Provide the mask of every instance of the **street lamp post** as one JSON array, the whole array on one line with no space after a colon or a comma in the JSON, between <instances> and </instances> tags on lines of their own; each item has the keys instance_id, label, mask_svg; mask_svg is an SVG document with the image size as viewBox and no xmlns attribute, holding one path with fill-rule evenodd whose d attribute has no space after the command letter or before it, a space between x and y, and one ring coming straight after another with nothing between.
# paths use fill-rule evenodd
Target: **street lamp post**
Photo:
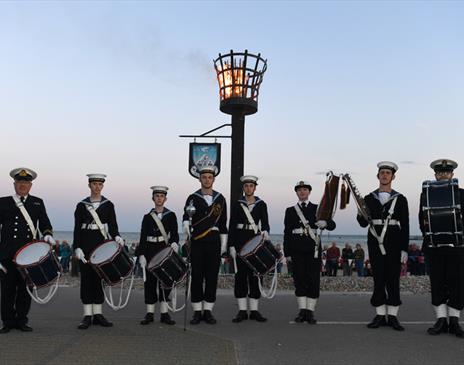
<instances>
[{"instance_id":1,"label":"street lamp post","mask_svg":"<svg viewBox=\"0 0 464 365\"><path fill-rule=\"evenodd\" d=\"M232 49L228 54L220 55L214 62L214 64L219 85L220 106L220 110L224 113L231 115L232 120L231 125L232 130L231 137L232 141L231 148L231 180L230 203L239 199L242 193L242 189L240 179L244 172L244 132L245 116L256 113L258 109L258 104L259 88L263 79L263 75L267 68L267 60L263 59L260 54L256 55L250 53L246 50L243 52L234 52Z\"/></svg>"}]
</instances>

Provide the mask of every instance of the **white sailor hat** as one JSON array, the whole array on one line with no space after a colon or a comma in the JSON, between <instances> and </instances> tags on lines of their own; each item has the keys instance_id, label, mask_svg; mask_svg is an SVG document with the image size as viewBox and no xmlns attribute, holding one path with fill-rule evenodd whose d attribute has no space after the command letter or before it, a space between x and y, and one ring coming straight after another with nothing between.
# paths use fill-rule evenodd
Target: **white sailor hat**
<instances>
[{"instance_id":1,"label":"white sailor hat","mask_svg":"<svg viewBox=\"0 0 464 365\"><path fill-rule=\"evenodd\" d=\"M457 162L454 161L449 159L438 159L432 162L431 161L430 167L436 172L452 172L455 168L459 167L458 166Z\"/></svg>"},{"instance_id":2,"label":"white sailor hat","mask_svg":"<svg viewBox=\"0 0 464 365\"><path fill-rule=\"evenodd\" d=\"M18 168L16 168L10 171L10 176L15 180L20 181L18 180L26 181L30 181L34 180L37 176L37 173L32 170L28 168L22 167Z\"/></svg>"},{"instance_id":3,"label":"white sailor hat","mask_svg":"<svg viewBox=\"0 0 464 365\"><path fill-rule=\"evenodd\" d=\"M253 175L245 175L241 177L240 180L243 184L248 183L255 183L253 184L257 185L258 177L257 177Z\"/></svg>"},{"instance_id":4,"label":"white sailor hat","mask_svg":"<svg viewBox=\"0 0 464 365\"><path fill-rule=\"evenodd\" d=\"M214 175L215 177L217 174L217 168L214 166L208 166L207 165L199 167L198 172L200 175L204 173L210 173Z\"/></svg>"},{"instance_id":5,"label":"white sailor hat","mask_svg":"<svg viewBox=\"0 0 464 365\"><path fill-rule=\"evenodd\" d=\"M299 181L295 184L294 189L296 192L298 189L299 188L304 187L310 190L311 192L312 188L312 187L309 182L301 180L302 181Z\"/></svg>"},{"instance_id":6,"label":"white sailor hat","mask_svg":"<svg viewBox=\"0 0 464 365\"><path fill-rule=\"evenodd\" d=\"M167 195L167 191L170 189L166 186L153 186L149 188L153 190L153 194L157 193L161 193Z\"/></svg>"},{"instance_id":7,"label":"white sailor hat","mask_svg":"<svg viewBox=\"0 0 464 365\"><path fill-rule=\"evenodd\" d=\"M393 162L389 161L382 161L377 164L377 166L380 172L381 169L388 169L392 171L394 174L397 170L398 172L398 165Z\"/></svg>"},{"instance_id":8,"label":"white sailor hat","mask_svg":"<svg viewBox=\"0 0 464 365\"><path fill-rule=\"evenodd\" d=\"M88 177L89 182L95 182L93 181L100 182L105 182L106 176L105 174L93 173L94 174L89 174L85 175Z\"/></svg>"}]
</instances>

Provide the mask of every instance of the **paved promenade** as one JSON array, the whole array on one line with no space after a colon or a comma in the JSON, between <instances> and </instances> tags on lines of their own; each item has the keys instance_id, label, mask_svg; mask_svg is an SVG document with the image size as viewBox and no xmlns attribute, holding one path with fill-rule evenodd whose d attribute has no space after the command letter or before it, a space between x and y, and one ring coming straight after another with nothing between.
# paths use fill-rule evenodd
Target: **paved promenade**
<instances>
[{"instance_id":1,"label":"paved promenade","mask_svg":"<svg viewBox=\"0 0 464 365\"><path fill-rule=\"evenodd\" d=\"M82 314L78 288L60 288L56 297L48 305L40 306L34 303L30 315L30 324L35 330L31 333L22 333L16 330L0 337L0 365L27 364L88 364L221 364L389 364L464 364L464 340L447 334L434 337L427 335L425 331L434 320L428 297L423 295L403 294L403 305L398 316L407 329L401 333L388 328L373 330L365 328L365 323L374 315L369 303L369 293L322 293L316 316L319 321L317 325L297 324L291 322L297 311L293 294L288 291L279 292L273 300L262 300L261 312L270 319L266 324L249 321L238 324L230 322L237 310L231 290L219 290L215 313L219 324L212 326L203 323L197 326L189 326L185 333L182 328L183 313L178 313L174 316L177 321L177 326L160 325L157 312L155 325L143 326L137 324L144 314L143 292L135 289L128 307L116 313L105 305L104 313L116 325L111 328L92 327L85 332L76 328Z\"/></svg>"}]
</instances>

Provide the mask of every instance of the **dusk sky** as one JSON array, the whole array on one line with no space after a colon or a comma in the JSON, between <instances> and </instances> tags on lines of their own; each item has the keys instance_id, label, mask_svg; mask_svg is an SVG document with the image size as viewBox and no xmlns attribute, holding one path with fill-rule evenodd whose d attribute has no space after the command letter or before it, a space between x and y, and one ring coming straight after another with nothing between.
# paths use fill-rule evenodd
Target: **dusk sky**
<instances>
[{"instance_id":1,"label":"dusk sky","mask_svg":"<svg viewBox=\"0 0 464 365\"><path fill-rule=\"evenodd\" d=\"M39 174L31 193L44 199L55 230L72 230L75 204L88 195L86 174L100 172L108 175L103 194L114 202L121 231L138 231L144 214L152 207L150 185L166 185L170 187L167 206L180 216L186 197L200 186L188 173L188 140L179 138L179 134L199 134L231 120L229 116L221 113L213 59L231 49L259 53L269 61L261 88L258 113L246 118L245 173L259 176L258 195L268 203L272 233L282 233L285 207L295 204L294 183L301 179L308 180L314 185L310 199L317 204L321 197L326 171L350 172L362 193L366 194L378 187L376 163L381 160L393 160L400 166L393 188L403 193L409 201L412 234L418 234L417 214L422 181L434 178L429 162L444 156L458 161L457 178L464 177L464 21L464 2L424 1L236 2L232 1L106 2L57 2L0 2L0 118L2 129L0 168L0 196L14 193L9 171L15 167L28 166ZM366 233L355 221L356 209L353 205L335 216L338 234ZM229 198L230 142L222 139L222 171L214 188Z\"/></svg>"}]
</instances>

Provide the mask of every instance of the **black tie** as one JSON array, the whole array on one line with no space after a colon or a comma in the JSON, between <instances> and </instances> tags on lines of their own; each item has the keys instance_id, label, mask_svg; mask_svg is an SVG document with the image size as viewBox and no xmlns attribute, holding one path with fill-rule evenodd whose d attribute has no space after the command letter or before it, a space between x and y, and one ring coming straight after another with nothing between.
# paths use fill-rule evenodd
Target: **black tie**
<instances>
[{"instance_id":1,"label":"black tie","mask_svg":"<svg viewBox=\"0 0 464 365\"><path fill-rule=\"evenodd\" d=\"M23 204L25 200L25 199L22 195L20 198L20 200Z\"/></svg>"},{"instance_id":2,"label":"black tie","mask_svg":"<svg viewBox=\"0 0 464 365\"><path fill-rule=\"evenodd\" d=\"M306 204L304 201L302 204L302 208L305 209L306 208Z\"/></svg>"}]
</instances>

